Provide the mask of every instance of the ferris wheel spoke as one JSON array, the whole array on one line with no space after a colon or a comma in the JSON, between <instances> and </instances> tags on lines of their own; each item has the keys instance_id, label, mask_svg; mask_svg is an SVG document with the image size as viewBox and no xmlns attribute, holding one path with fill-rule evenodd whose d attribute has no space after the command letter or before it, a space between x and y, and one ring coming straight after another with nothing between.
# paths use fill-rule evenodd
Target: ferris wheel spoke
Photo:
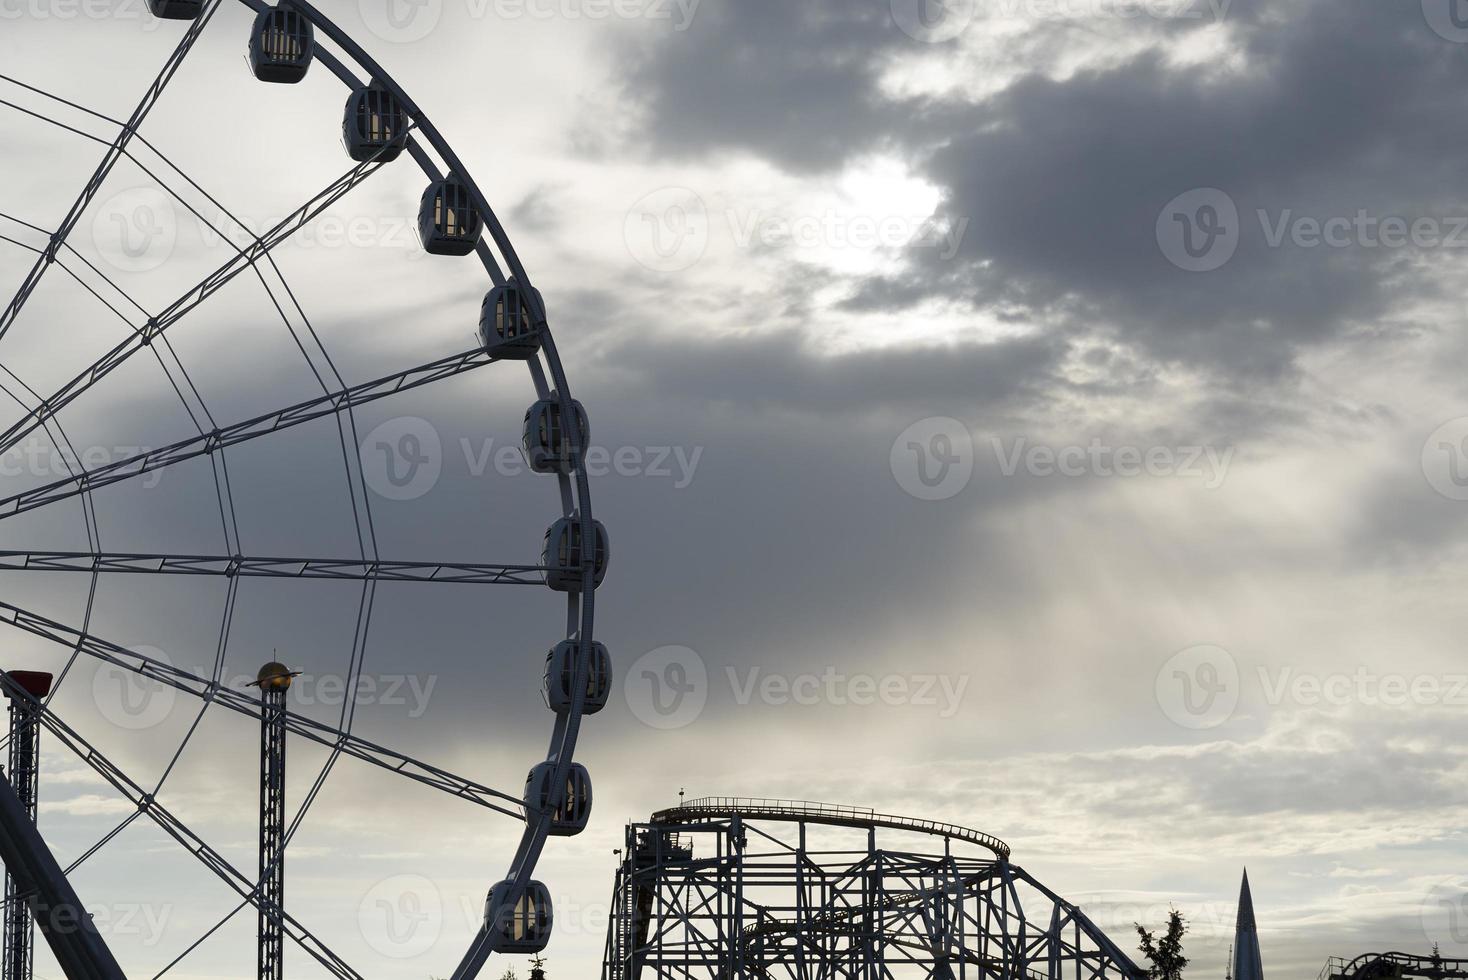
<instances>
[{"instance_id":1,"label":"ferris wheel spoke","mask_svg":"<svg viewBox=\"0 0 1468 980\"><path fill-rule=\"evenodd\" d=\"M254 241L259 241L239 217L139 132L135 139L225 218ZM123 150L126 157L221 241L230 243L237 253L244 251L232 238L130 150ZM266 251L264 258L324 359L326 368L335 378L338 386L345 384L271 253ZM255 262L251 267L325 392L329 388L320 369L302 341L259 263ZM123 122L0 73L0 81L7 82L119 127ZM0 98L1 104L100 144L107 145L108 141L47 115ZM67 242L61 246L72 254L147 319L148 312L110 278ZM0 211L0 216L42 235L48 235L45 229ZM39 255L46 251L1 235L1 239ZM96 290L68 268L69 274L106 304ZM132 331L141 329L119 313Z\"/></svg>"},{"instance_id":2,"label":"ferris wheel spoke","mask_svg":"<svg viewBox=\"0 0 1468 980\"><path fill-rule=\"evenodd\" d=\"M244 251L219 226L176 190L158 173L129 150L124 150L124 155L147 176L221 241L231 244L237 254ZM223 216L244 232L253 241L259 241L240 219L171 159L139 133L135 141L146 148ZM61 248L70 252L147 319L147 311L110 278L66 241ZM80 130L50 116L26 108L0 98L0 106L6 106L100 144L107 145L108 141ZM61 98L0 73L0 81L9 82L118 126L124 125L119 121ZM295 331L257 261L252 267L262 286L294 336ZM299 306L272 255L267 250L265 259L298 310ZM17 217L0 212L0 217L14 222L42 235L48 235L45 229ZM0 239L38 255L44 255L45 250L1 235ZM110 304L76 273L62 265L71 276L111 308ZM313 372L320 378L320 374L300 340L296 338ZM124 322L135 332L141 329L119 313ZM325 355L329 366L330 357Z\"/></svg>"},{"instance_id":3,"label":"ferris wheel spoke","mask_svg":"<svg viewBox=\"0 0 1468 980\"><path fill-rule=\"evenodd\" d=\"M104 297L65 262L57 258L54 263L64 271L73 280L132 329L136 329L126 315L119 310L114 304ZM42 254L44 250L9 237L0 234L0 240L18 247L34 254ZM119 290L118 292L131 302L130 298ZM0 217L9 217L1 213ZM82 261L87 262L83 257Z\"/></svg>"},{"instance_id":4,"label":"ferris wheel spoke","mask_svg":"<svg viewBox=\"0 0 1468 980\"><path fill-rule=\"evenodd\" d=\"M128 143L159 100L185 58L218 8L220 0L212 0L185 33L131 115L109 147L108 151L54 234L46 251L37 261L17 292L0 316L0 339L4 336L37 286L60 246L69 235L111 171L122 157Z\"/></svg>"},{"instance_id":5,"label":"ferris wheel spoke","mask_svg":"<svg viewBox=\"0 0 1468 980\"><path fill-rule=\"evenodd\" d=\"M490 584L545 585L546 567L541 565L396 561L377 559L331 558L327 559L206 555L37 551L0 551L0 571L43 571L85 573L117 573L204 576L283 578L456 584Z\"/></svg>"},{"instance_id":6,"label":"ferris wheel spoke","mask_svg":"<svg viewBox=\"0 0 1468 980\"><path fill-rule=\"evenodd\" d=\"M261 895L257 885L109 759L57 716L54 711L32 698L8 676L0 675L0 683L10 697L26 699L32 703L36 719L58 742L111 785L119 794L145 814L250 904L281 919L287 936L334 975L349 980L363 980L360 976L298 921Z\"/></svg>"},{"instance_id":7,"label":"ferris wheel spoke","mask_svg":"<svg viewBox=\"0 0 1468 980\"><path fill-rule=\"evenodd\" d=\"M249 420L180 441L169 446L133 456L0 500L0 519L77 496L108 485L162 469L301 424L323 418L404 391L431 384L495 362L498 358L479 348L311 399Z\"/></svg>"},{"instance_id":8,"label":"ferris wheel spoke","mask_svg":"<svg viewBox=\"0 0 1468 980\"><path fill-rule=\"evenodd\" d=\"M254 698L160 660L6 602L0 601L0 622L117 667L258 720L260 703ZM287 731L345 754L521 821L525 818L521 799L293 712L282 712Z\"/></svg>"},{"instance_id":9,"label":"ferris wheel spoke","mask_svg":"<svg viewBox=\"0 0 1468 980\"><path fill-rule=\"evenodd\" d=\"M240 274L289 238L382 166L379 161L363 161L335 181L186 292L134 334L113 348L48 398L43 399L23 417L0 435L0 453L7 452L44 422L124 363L138 351L149 346L171 326Z\"/></svg>"}]
</instances>

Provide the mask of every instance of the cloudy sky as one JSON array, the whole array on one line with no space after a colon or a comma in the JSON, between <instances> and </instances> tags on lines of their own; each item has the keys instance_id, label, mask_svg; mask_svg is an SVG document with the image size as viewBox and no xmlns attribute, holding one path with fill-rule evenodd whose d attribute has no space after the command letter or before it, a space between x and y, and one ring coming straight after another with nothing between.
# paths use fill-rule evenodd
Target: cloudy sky
<instances>
[{"instance_id":1,"label":"cloudy sky","mask_svg":"<svg viewBox=\"0 0 1468 980\"><path fill-rule=\"evenodd\" d=\"M596 975L621 826L688 793L817 799L958 821L1009 840L1018 862L1130 944L1131 921L1161 922L1171 903L1193 920L1191 977L1223 976L1240 870L1249 867L1270 975L1313 978L1328 956L1431 946L1468 956L1465 850L1468 678L1461 647L1468 434L1462 265L1468 238L1462 93L1468 78L1468 5L1442 0L335 0L319 4L423 105L490 198L545 298L574 393L591 413L593 502L614 546L596 623L619 671L612 704L587 722L580 752L597 785L592 829L550 845L538 873L557 898L552 977ZM276 267L238 276L61 413L63 448L37 434L1 457L3 497L321 394L308 323L349 385L468 350L487 280L473 260L424 257L411 225L424 179L406 158L377 172L276 251ZM522 367L501 363L360 408L346 437L329 417L227 451L233 520L222 523L211 462L201 459L94 493L96 536L105 551L350 558L365 509L385 559L532 563L559 504L552 480L525 472L512 449L534 391ZM150 144L196 181L192 188L145 146L117 167L68 237L67 269L51 268L0 341L5 426L351 166L339 143L343 87L318 65L299 86L262 86L243 63L251 14L222 7L143 127ZM289 908L368 977L424 977L452 970L517 839L511 820L344 759L303 821L289 864ZM542 651L565 635L561 599L533 586L379 585L365 636L355 732L514 793L552 724L537 695ZM293 695L302 714L339 722L363 589L356 583L252 580L239 586L223 644L228 587L223 579L0 572L0 600L240 687L273 652L306 672ZM170 768L201 704L80 660L59 688L57 715L168 806L239 868L254 868L256 724L214 705ZM128 116L183 31L132 0L0 0L0 73L114 118ZM152 976L236 907L229 890L142 818L81 866L75 880L132 976ZM14 291L100 161L109 124L0 80L0 275ZM45 754L40 824L65 864L126 819L131 808L51 738ZM0 550L92 550L77 499L0 519ZM253 917L240 913L167 975L196 979L253 971ZM62 670L65 647L6 628L8 664ZM327 753L292 743L292 806L304 799ZM316 975L295 950L290 975Z\"/></svg>"}]
</instances>

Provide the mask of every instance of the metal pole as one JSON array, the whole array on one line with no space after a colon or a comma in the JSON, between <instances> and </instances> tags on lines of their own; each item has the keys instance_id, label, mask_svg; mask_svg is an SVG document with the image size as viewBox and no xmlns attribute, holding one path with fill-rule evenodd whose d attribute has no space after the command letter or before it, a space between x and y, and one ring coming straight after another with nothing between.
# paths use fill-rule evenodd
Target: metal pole
<instances>
[{"instance_id":1,"label":"metal pole","mask_svg":"<svg viewBox=\"0 0 1468 980\"><path fill-rule=\"evenodd\" d=\"M262 667L255 683L261 689L261 763L259 841L259 865L260 899L258 918L258 980L282 980L284 945L284 840L285 834L286 698L294 673L280 663L272 662Z\"/></svg>"},{"instance_id":2,"label":"metal pole","mask_svg":"<svg viewBox=\"0 0 1468 980\"><path fill-rule=\"evenodd\" d=\"M29 699L10 698L9 714L10 734L7 771L18 800L33 825L36 817L39 756L35 707ZM0 967L4 980L31 980L34 974L34 922L13 874L6 873L3 924L3 963ZM47 673L18 671L10 673L10 677L35 699L45 698L49 693L53 677Z\"/></svg>"},{"instance_id":3,"label":"metal pole","mask_svg":"<svg viewBox=\"0 0 1468 980\"><path fill-rule=\"evenodd\" d=\"M18 892L69 980L125 980L124 976L56 860L37 831L31 810L23 803L8 778L0 777L0 854ZM3 676L4 693L14 702L23 702L33 716L43 710L39 701L22 686L25 676L20 671Z\"/></svg>"}]
</instances>

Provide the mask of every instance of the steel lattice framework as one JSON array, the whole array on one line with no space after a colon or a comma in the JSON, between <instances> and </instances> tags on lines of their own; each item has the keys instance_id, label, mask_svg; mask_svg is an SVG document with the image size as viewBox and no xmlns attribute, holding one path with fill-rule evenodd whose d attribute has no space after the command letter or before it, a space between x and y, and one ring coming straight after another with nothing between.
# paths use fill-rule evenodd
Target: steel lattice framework
<instances>
[{"instance_id":1,"label":"steel lattice framework","mask_svg":"<svg viewBox=\"0 0 1468 980\"><path fill-rule=\"evenodd\" d=\"M285 721L287 686L261 684L261 771L258 868L262 902L258 914L259 957L258 972L259 980L282 980L284 966L284 925L280 913L285 906L285 892L286 778L286 734Z\"/></svg>"},{"instance_id":2,"label":"steel lattice framework","mask_svg":"<svg viewBox=\"0 0 1468 980\"><path fill-rule=\"evenodd\" d=\"M1319 974L1319 980L1406 980L1461 980L1468 977L1468 959L1445 958L1439 954L1412 954L1400 952L1362 954L1351 961L1332 957Z\"/></svg>"},{"instance_id":3,"label":"steel lattice framework","mask_svg":"<svg viewBox=\"0 0 1468 980\"><path fill-rule=\"evenodd\" d=\"M877 980L882 977L974 980L1140 980L1147 975L1079 910L1009 861L1009 847L992 836L951 824L875 813L871 810L792 801L711 798L692 801L628 826L622 862L616 875L602 980ZM893 848L887 838L901 835L906 841L927 839L935 846L930 852Z\"/></svg>"},{"instance_id":4,"label":"steel lattice framework","mask_svg":"<svg viewBox=\"0 0 1468 980\"><path fill-rule=\"evenodd\" d=\"M43 727L58 747L74 754L134 809L64 870L46 853L31 877L54 884L113 841L138 818L151 820L233 891L239 905L163 967L164 976L242 910L254 908L261 924L262 964L278 977L286 943L296 946L331 975L347 980L361 976L284 908L281 871L287 850L339 758L357 759L518 822L520 837L482 925L452 976L471 980L504 944L508 914L545 893L530 877L549 836L579 830L557 822L571 784L589 787L588 776L572 762L592 675L595 590L603 570L592 546L552 570L542 561L406 561L379 554L369 491L360 463L357 411L366 405L456 379L499 362L525 364L539 404L554 404L565 418L577 411L541 299L495 212L461 160L421 107L349 34L305 0L272 6L263 0L238 0L257 24L287 24L298 46L273 41L275 54L296 51L358 93L370 91L391 102L402 123L391 142L337 171L322 189L258 234L193 177L148 139L144 126L225 0L149 0L150 8L181 30L178 41L126 119L114 118L32 83L0 73L0 113L16 113L103 149L102 158L57 224L0 210L0 243L24 251L29 271L0 314L0 395L13 413L0 427L0 455L20 450L29 439L51 443L67 472L38 486L0 482L0 524L25 513L71 515L85 531L86 549L0 549L0 572L71 574L90 580L85 607L56 618L0 600L0 624L41 640L64 657L58 688L78 660L90 660L195 698L198 714L160 777L146 786L125 773L56 713L49 696L34 699L2 672L0 686L30 721L27 738ZM253 578L338 580L352 583L359 596L345 685L352 690L361 677L377 589L381 583L418 583L409 587L551 586L565 594L565 617L551 634L571 650L540 770L547 792L530 801L517 785L501 790L354 735L354 703L347 699L334 725L271 706L263 722L266 741L283 756L286 739L307 739L330 754L289 820L280 792L261 800L266 842L256 875L235 867L162 803L163 789L206 713L217 707L259 721L261 701L223 683L240 583ZM524 321L517 350L496 353L489 340L471 350L413 357L418 363L378 377L347 378L338 368L275 259L278 248L393 161L400 151L434 188L452 179L459 204L474 216L476 254L493 292L513 291ZM230 477L230 458L238 448L320 419L335 424L356 540L346 554L259 557L242 539ZM249 418L218 417L171 343L176 327L236 279L258 281L318 386L308 397ZM143 174L229 250L225 260L161 308L147 308L71 243L79 223L113 172L130 166ZM217 576L225 593L217 646L199 653L212 668L191 672L100 635L94 617L99 583L111 576ZM110 488L194 460L207 461L218 506L218 545L203 553L124 552L107 548L95 498ZM72 412L96 408L100 384L130 363L155 362L194 427L189 437L103 465L85 466L66 428ZM78 317L103 318L121 329L90 364L60 385L31 383L7 352L10 333L48 273L80 286ZM572 425L564 435L566 464L547 480L563 521L587 542L599 541L585 469L583 435ZM24 921L25 906L13 893L6 898L7 923ZM465 313L466 333L481 311L469 308ZM280 790L277 772L261 777ZM12 739L11 756L28 745ZM548 899L541 932L549 933Z\"/></svg>"},{"instance_id":5,"label":"steel lattice framework","mask_svg":"<svg viewBox=\"0 0 1468 980\"><path fill-rule=\"evenodd\" d=\"M37 806L37 785L39 750L36 716L30 701L11 699L9 703L9 740L6 774L11 783L17 798L31 822L35 821ZM7 873L5 888L3 969L0 973L7 980L29 980L34 974L34 925L29 908L22 896L15 877Z\"/></svg>"}]
</instances>

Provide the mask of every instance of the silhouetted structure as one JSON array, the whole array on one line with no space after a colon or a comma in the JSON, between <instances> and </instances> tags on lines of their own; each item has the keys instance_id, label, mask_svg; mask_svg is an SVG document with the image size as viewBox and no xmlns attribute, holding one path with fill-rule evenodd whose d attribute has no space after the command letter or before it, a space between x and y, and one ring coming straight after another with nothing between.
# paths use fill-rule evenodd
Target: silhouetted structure
<instances>
[{"instance_id":1,"label":"silhouetted structure","mask_svg":"<svg viewBox=\"0 0 1468 980\"><path fill-rule=\"evenodd\" d=\"M1406 980L1468 980L1468 960L1444 958L1440 955L1419 955L1397 952L1364 954L1348 962L1342 958L1332 957L1321 971L1318 980Z\"/></svg>"},{"instance_id":2,"label":"silhouetted structure","mask_svg":"<svg viewBox=\"0 0 1468 980\"><path fill-rule=\"evenodd\" d=\"M7 694L9 701L9 744L7 770L9 780L19 802L30 822L35 823L37 805L39 762L39 746L35 704L28 699ZM14 875L7 873L5 885L3 974L4 980L30 980L34 971L34 924L29 904L23 900ZM8 676L26 693L39 701L49 695L53 679L50 673L26 671L11 671Z\"/></svg>"},{"instance_id":3,"label":"silhouetted structure","mask_svg":"<svg viewBox=\"0 0 1468 980\"><path fill-rule=\"evenodd\" d=\"M546 674L550 737L545 753L527 760L535 776L523 787L495 788L354 734L349 709L335 725L270 707L272 695L221 686L218 674L203 676L99 634L91 605L60 620L14 604L20 589L0 598L0 624L55 647L70 662L83 658L262 723L260 875L236 867L160 802L161 784L147 789L47 708L38 714L50 743L71 753L259 914L260 976L280 978L283 937L337 980L360 978L325 942L283 909L285 734L423 785L516 822L502 877L491 886L482 923L452 973L453 980L475 980L492 953L536 953L547 946L552 922L551 892L532 876L550 837L574 834L584 826L591 800L590 776L573 761L586 717L605 704L611 681L610 659L595 638L595 596L610 555L607 531L593 516L583 410L573 397L543 301L501 222L453 147L397 81L344 29L306 0L274 5L239 0L253 17L248 60L256 78L273 83L297 83L314 64L350 89L340 124L347 154L355 162L261 233L228 212L141 132L223 2L219 0L147 0L154 17L181 22L177 40L124 122L7 74L0 78L35 105L9 107L106 149L58 226L44 228L1 213L14 245L34 254L28 273L0 311L0 339L7 333L53 268L64 267L84 290L118 312L88 279L94 279L146 316L120 341L78 359L76 375L28 394L0 434L0 455L34 438L69 444L60 414L130 411L130 401L108 406L96 392L131 359L163 349L166 380L194 421L210 414L165 333L238 277L269 267L258 280L298 341L294 320L306 317L271 253L396 158L405 156L429 183L419 209L421 244L432 254L474 255L490 292L464 312L466 326L479 316L480 343L375 375L344 377L314 328L296 346L323 391L254 405L262 414L233 413L197 433L94 466L74 455L64 478L39 482L0 474L0 517L70 509L85 517L86 547L46 548L0 551L0 570L59 576L207 576L232 582L216 646L222 659L234 615L234 583L250 578L363 582L348 670L349 691L358 679L379 582L543 586L564 594ZM362 454L383 453L386 483L401 490L425 462L413 432L357 443L355 413L360 407L447 382L501 360L526 366L538 404L555 401L562 424L532 425L530 449L558 506L541 555L517 554L511 562L382 559L368 495L376 481ZM334 421L348 479L342 488L358 546L347 555L269 556L244 554L224 454L233 449L320 420ZM123 159L132 161L230 247L227 256L151 317L91 262L81 274L61 260L90 204ZM218 506L225 541L207 554L102 550L91 497L106 488L207 458L214 473L208 507ZM52 911L79 908L69 884L17 801L8 780L0 779L0 854L25 891L46 901ZM44 917L37 924L70 978L122 976L94 928L55 930ZM256 147L289 164L295 146L277 126L252 126L252 115L296 111L249 97L230 98L231 112L203 114L197 122L220 122L226 135L250 130ZM203 129L193 135L200 147L227 154L232 144ZM109 42L126 58L132 39L123 32ZM194 75L188 86L212 93L208 76ZM174 761L199 729L197 723L181 737ZM55 64L72 66L77 53L60 51ZM204 933L215 936L242 903ZM189 200L207 199L218 223Z\"/></svg>"},{"instance_id":4,"label":"silhouetted structure","mask_svg":"<svg viewBox=\"0 0 1468 980\"><path fill-rule=\"evenodd\" d=\"M615 884L602 980L824 980L906 976L949 980L1142 980L1147 974L1078 909L1009 862L1010 847L988 834L941 822L879 814L872 810L793 801L705 798L654 814L650 822L629 825ZM933 843L933 853L892 848L891 840Z\"/></svg>"},{"instance_id":5,"label":"silhouetted structure","mask_svg":"<svg viewBox=\"0 0 1468 980\"><path fill-rule=\"evenodd\" d=\"M282 980L284 940L284 875L286 728L286 697L295 674L280 662L271 661L260 669L255 684L261 690L261 763L259 845L260 902L258 908L258 931L259 935L258 974L260 980Z\"/></svg>"},{"instance_id":6,"label":"silhouetted structure","mask_svg":"<svg viewBox=\"0 0 1468 980\"><path fill-rule=\"evenodd\" d=\"M1236 923L1236 934L1233 950L1231 977L1235 980L1263 980L1262 956L1257 933L1257 926L1248 876L1245 869L1243 876Z\"/></svg>"}]
</instances>

